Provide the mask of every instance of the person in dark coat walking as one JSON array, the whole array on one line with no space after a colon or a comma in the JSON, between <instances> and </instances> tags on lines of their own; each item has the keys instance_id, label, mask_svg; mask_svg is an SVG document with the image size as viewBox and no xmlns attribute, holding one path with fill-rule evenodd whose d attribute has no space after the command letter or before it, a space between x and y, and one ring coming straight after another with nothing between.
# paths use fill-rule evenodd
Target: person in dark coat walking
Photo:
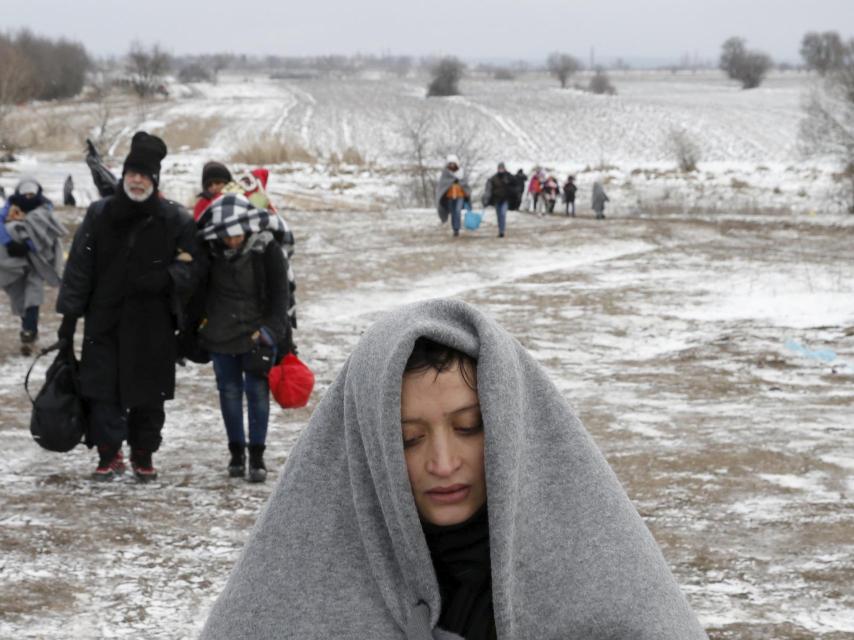
<instances>
[{"instance_id":1,"label":"person in dark coat walking","mask_svg":"<svg viewBox=\"0 0 854 640\"><path fill-rule=\"evenodd\" d=\"M575 217L575 200L577 189L577 187L574 181L574 176L570 175L563 187L563 197L566 207L566 215L568 216Z\"/></svg>"},{"instance_id":2,"label":"person in dark coat walking","mask_svg":"<svg viewBox=\"0 0 854 640\"><path fill-rule=\"evenodd\" d=\"M109 480L126 469L121 446L126 439L131 447L131 463L138 480L147 481L157 478L151 455L159 449L164 421L164 401L174 398L176 350L175 332L181 325L181 303L189 297L204 266L191 215L178 204L161 198L158 192L160 165L168 150L161 139L143 132L135 133L115 194L92 204L74 238L57 301L57 311L64 316L58 334L63 349L72 349L77 319L85 319L80 375L81 391L89 405L89 429L87 443L98 447L99 461L93 476L96 480Z\"/></svg>"},{"instance_id":3,"label":"person in dark coat walking","mask_svg":"<svg viewBox=\"0 0 854 640\"><path fill-rule=\"evenodd\" d=\"M243 397L246 396L248 421L249 482L263 482L266 478L266 468L263 457L267 433L270 400L267 375L271 366L293 349L288 311L289 305L288 262L286 251L274 237L284 235L285 225L276 214L255 207L241 194L226 194L213 202L198 222L200 236L207 241L210 251L210 268L205 300L205 315L199 330L200 343L210 352L219 391L220 406L228 439L230 458L228 472L231 477L243 477L246 471L245 451L247 447L243 416Z\"/></svg>"},{"instance_id":4,"label":"person in dark coat walking","mask_svg":"<svg viewBox=\"0 0 854 640\"><path fill-rule=\"evenodd\" d=\"M528 177L521 168L520 168L515 175L515 196L510 205L510 210L518 210L521 208L524 197L525 189L527 183Z\"/></svg>"},{"instance_id":5,"label":"person in dark coat walking","mask_svg":"<svg viewBox=\"0 0 854 640\"><path fill-rule=\"evenodd\" d=\"M63 185L63 201L65 206L76 206L76 200L73 194L74 186L72 175L68 175Z\"/></svg>"},{"instance_id":6,"label":"person in dark coat walking","mask_svg":"<svg viewBox=\"0 0 854 640\"><path fill-rule=\"evenodd\" d=\"M497 172L487 181L482 199L483 206L495 206L499 230L498 237L502 239L505 235L506 223L506 216L510 201L516 196L517 183L515 177L506 170L505 164L502 162L498 164Z\"/></svg>"}]
</instances>

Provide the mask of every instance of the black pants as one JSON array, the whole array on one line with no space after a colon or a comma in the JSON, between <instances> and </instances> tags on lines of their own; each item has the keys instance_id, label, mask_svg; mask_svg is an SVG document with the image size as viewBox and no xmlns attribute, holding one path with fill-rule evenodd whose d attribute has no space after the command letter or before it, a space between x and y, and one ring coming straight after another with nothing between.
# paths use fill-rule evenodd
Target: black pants
<instances>
[{"instance_id":1,"label":"black pants","mask_svg":"<svg viewBox=\"0 0 854 640\"><path fill-rule=\"evenodd\" d=\"M132 449L140 449L152 452L157 451L161 442L161 433L165 420L164 404L161 402L132 408L128 410L122 409L119 404L108 401L89 399L89 440L95 445L120 446L126 440Z\"/></svg>"}]
</instances>

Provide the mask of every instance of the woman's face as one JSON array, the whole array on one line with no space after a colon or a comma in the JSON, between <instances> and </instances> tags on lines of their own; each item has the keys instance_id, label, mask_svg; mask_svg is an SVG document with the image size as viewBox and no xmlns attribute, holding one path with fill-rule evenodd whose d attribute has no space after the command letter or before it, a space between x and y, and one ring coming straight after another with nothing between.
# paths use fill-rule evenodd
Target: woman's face
<instances>
[{"instance_id":1,"label":"woman's face","mask_svg":"<svg viewBox=\"0 0 854 640\"><path fill-rule=\"evenodd\" d=\"M411 486L417 510L423 520L435 525L451 525L463 522L476 513L486 500L486 487L484 467L484 431L477 392L466 383L458 366L454 365L444 372L438 373L432 369L409 373L403 376L401 399L401 416L404 452ZM469 377L474 379L476 374L472 371Z\"/></svg>"},{"instance_id":2,"label":"woman's face","mask_svg":"<svg viewBox=\"0 0 854 640\"><path fill-rule=\"evenodd\" d=\"M245 235L241 234L241 235L225 237L222 241L228 249L238 249L243 243L245 239Z\"/></svg>"}]
</instances>

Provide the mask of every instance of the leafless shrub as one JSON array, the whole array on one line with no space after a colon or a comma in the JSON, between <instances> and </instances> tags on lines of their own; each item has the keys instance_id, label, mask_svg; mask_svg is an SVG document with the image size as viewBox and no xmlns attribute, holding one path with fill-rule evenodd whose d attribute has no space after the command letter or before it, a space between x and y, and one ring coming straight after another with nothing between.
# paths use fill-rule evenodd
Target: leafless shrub
<instances>
[{"instance_id":1,"label":"leafless shrub","mask_svg":"<svg viewBox=\"0 0 854 640\"><path fill-rule=\"evenodd\" d=\"M133 42L127 57L127 69L131 76L130 83L133 90L140 99L145 100L165 91L163 84L164 76L169 71L171 64L169 55L156 44L147 50L138 42Z\"/></svg>"},{"instance_id":2,"label":"leafless shrub","mask_svg":"<svg viewBox=\"0 0 854 640\"><path fill-rule=\"evenodd\" d=\"M435 184L435 169L431 164L434 155L431 148L432 141L433 117L429 112L422 110L412 117L402 117L398 128L406 144L406 149L402 155L412 168L410 181L401 189L401 202L405 205L413 204L422 207L429 207L433 203Z\"/></svg>"},{"instance_id":3,"label":"leafless shrub","mask_svg":"<svg viewBox=\"0 0 854 640\"><path fill-rule=\"evenodd\" d=\"M158 134L162 137L170 148L179 149L185 148L196 149L208 146L212 137L223 125L222 117L214 116L200 118L187 116L170 121Z\"/></svg>"},{"instance_id":4,"label":"leafless shrub","mask_svg":"<svg viewBox=\"0 0 854 640\"><path fill-rule=\"evenodd\" d=\"M671 151L676 159L679 169L684 172L692 172L697 170L697 165L701 156L701 148L694 138L684 129L671 129L668 135L668 143Z\"/></svg>"},{"instance_id":5,"label":"leafless shrub","mask_svg":"<svg viewBox=\"0 0 854 640\"><path fill-rule=\"evenodd\" d=\"M515 80L515 73L510 68L504 67L500 67L495 70L493 74L494 79L499 80Z\"/></svg>"},{"instance_id":6,"label":"leafless shrub","mask_svg":"<svg viewBox=\"0 0 854 640\"><path fill-rule=\"evenodd\" d=\"M366 163L365 158L359 150L351 146L345 149L342 154L341 159L343 163L352 165L361 166Z\"/></svg>"},{"instance_id":7,"label":"leafless shrub","mask_svg":"<svg viewBox=\"0 0 854 640\"><path fill-rule=\"evenodd\" d=\"M230 157L233 162L265 166L277 164L298 162L305 163L313 163L317 162L317 157L300 144L287 142L277 139L258 141L248 144L241 148Z\"/></svg>"},{"instance_id":8,"label":"leafless shrub","mask_svg":"<svg viewBox=\"0 0 854 640\"><path fill-rule=\"evenodd\" d=\"M181 68L178 74L178 80L183 83L187 84L203 82L214 82L215 76L213 70L199 63L191 63Z\"/></svg>"},{"instance_id":9,"label":"leafless shrub","mask_svg":"<svg viewBox=\"0 0 854 640\"><path fill-rule=\"evenodd\" d=\"M609 77L604 69L600 67L595 72L589 83L588 90L595 94L613 95L616 94L616 90L611 83Z\"/></svg>"},{"instance_id":10,"label":"leafless shrub","mask_svg":"<svg viewBox=\"0 0 854 640\"><path fill-rule=\"evenodd\" d=\"M549 73L557 78L561 84L561 88L566 88L569 79L581 66L578 60L572 56L567 54L555 52L549 55L546 64Z\"/></svg>"},{"instance_id":11,"label":"leafless shrub","mask_svg":"<svg viewBox=\"0 0 854 640\"><path fill-rule=\"evenodd\" d=\"M742 89L751 89L759 86L767 72L772 67L772 59L767 55L757 51L747 50L743 38L733 37L724 42L719 62L720 68L726 72L729 77L742 83Z\"/></svg>"},{"instance_id":12,"label":"leafless shrub","mask_svg":"<svg viewBox=\"0 0 854 640\"><path fill-rule=\"evenodd\" d=\"M432 69L432 79L428 87L427 97L441 97L457 95L460 94L458 84L462 76L464 69L463 63L455 57L447 57L440 60Z\"/></svg>"}]
</instances>

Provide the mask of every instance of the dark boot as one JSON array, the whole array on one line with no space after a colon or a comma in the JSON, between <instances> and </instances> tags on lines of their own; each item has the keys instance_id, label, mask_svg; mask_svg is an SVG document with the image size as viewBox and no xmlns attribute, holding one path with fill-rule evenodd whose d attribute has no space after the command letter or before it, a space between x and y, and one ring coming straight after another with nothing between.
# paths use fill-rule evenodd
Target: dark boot
<instances>
[{"instance_id":1,"label":"dark boot","mask_svg":"<svg viewBox=\"0 0 854 640\"><path fill-rule=\"evenodd\" d=\"M38 338L38 333L35 331L22 330L20 333L21 347L20 351L23 356L30 356L33 352L35 348L35 344Z\"/></svg>"},{"instance_id":2,"label":"dark boot","mask_svg":"<svg viewBox=\"0 0 854 640\"><path fill-rule=\"evenodd\" d=\"M123 474L126 468L121 448L122 446L98 445L99 461L98 465L92 476L93 480L98 481L110 481L119 475Z\"/></svg>"},{"instance_id":3,"label":"dark boot","mask_svg":"<svg viewBox=\"0 0 854 640\"><path fill-rule=\"evenodd\" d=\"M248 444L249 456L249 472L248 481L254 483L265 482L267 473L263 457L265 445L260 445Z\"/></svg>"},{"instance_id":4,"label":"dark boot","mask_svg":"<svg viewBox=\"0 0 854 640\"><path fill-rule=\"evenodd\" d=\"M141 449L133 449L131 452L131 464L136 478L141 482L149 482L157 479L157 470L153 467L152 456L152 452Z\"/></svg>"},{"instance_id":5,"label":"dark boot","mask_svg":"<svg viewBox=\"0 0 854 640\"><path fill-rule=\"evenodd\" d=\"M231 456L228 466L228 471L229 477L244 477L246 469L245 450L245 443L229 442L228 446Z\"/></svg>"}]
</instances>

